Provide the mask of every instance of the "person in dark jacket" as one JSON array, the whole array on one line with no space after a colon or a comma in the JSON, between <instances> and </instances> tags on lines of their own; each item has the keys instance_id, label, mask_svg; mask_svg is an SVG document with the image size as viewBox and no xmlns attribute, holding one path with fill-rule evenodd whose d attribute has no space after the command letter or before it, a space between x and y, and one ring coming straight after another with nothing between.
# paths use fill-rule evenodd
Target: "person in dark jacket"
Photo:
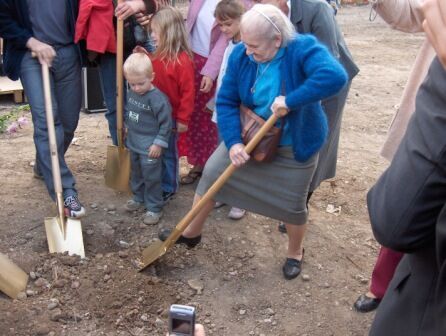
<instances>
[{"instance_id":1,"label":"person in dark jacket","mask_svg":"<svg viewBox=\"0 0 446 336\"><path fill-rule=\"evenodd\" d=\"M41 70L41 64L47 64L50 68L50 78L52 91L53 109L63 191L66 216L79 218L85 215L85 209L80 203L75 185L75 180L65 161L65 154L72 140L78 123L82 97L81 90L81 55L80 48L74 44L74 30L75 22L78 11L78 1L74 0L55 1L49 0L0 0L0 35L4 40L4 64L6 75L13 80L21 79L26 94L29 100L34 128L34 140L36 151L36 160L34 168L35 177L43 178L51 198L55 198L47 130Z\"/></svg>"},{"instance_id":2,"label":"person in dark jacket","mask_svg":"<svg viewBox=\"0 0 446 336\"><path fill-rule=\"evenodd\" d=\"M378 309L369 335L439 336L446 335L445 312L446 298L444 292L446 285L445 264L446 197L446 72L436 57L429 70L428 74L417 95L415 112L410 121L407 130L391 164L367 195L368 207L373 231L378 242L390 249L406 253L401 261Z\"/></svg>"}]
</instances>

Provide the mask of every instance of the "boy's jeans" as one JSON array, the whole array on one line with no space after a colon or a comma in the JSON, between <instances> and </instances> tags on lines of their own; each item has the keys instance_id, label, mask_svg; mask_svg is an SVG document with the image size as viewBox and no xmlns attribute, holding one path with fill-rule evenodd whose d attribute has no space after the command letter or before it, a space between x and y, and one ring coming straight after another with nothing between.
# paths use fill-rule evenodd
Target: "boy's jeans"
<instances>
[{"instance_id":1,"label":"boy's jeans","mask_svg":"<svg viewBox=\"0 0 446 336\"><path fill-rule=\"evenodd\" d=\"M78 50L74 44L56 49L57 54L50 69L50 77L53 111L55 126L58 155L61 174L64 197L76 195L75 180L64 159L64 155L72 141L78 123L82 99L81 82L81 68ZM34 130L34 141L36 149L36 165L42 174L50 196L55 199L48 134L45 112L45 105L43 87L41 66L37 58L31 57L31 53L27 52L22 60L20 74L21 81L30 104Z\"/></svg>"},{"instance_id":2,"label":"boy's jeans","mask_svg":"<svg viewBox=\"0 0 446 336\"><path fill-rule=\"evenodd\" d=\"M161 158L155 159L148 157L148 154L139 154L130 150L131 170L131 189L133 193L133 200L144 204L147 211L158 213L162 211L163 205L161 182L161 173L162 167L161 162Z\"/></svg>"},{"instance_id":3,"label":"boy's jeans","mask_svg":"<svg viewBox=\"0 0 446 336\"><path fill-rule=\"evenodd\" d=\"M176 131L172 131L170 137L169 141L168 148L163 150L162 161L162 186L163 192L176 193L178 189L179 185L179 163L177 143L177 138L178 136Z\"/></svg>"}]
</instances>

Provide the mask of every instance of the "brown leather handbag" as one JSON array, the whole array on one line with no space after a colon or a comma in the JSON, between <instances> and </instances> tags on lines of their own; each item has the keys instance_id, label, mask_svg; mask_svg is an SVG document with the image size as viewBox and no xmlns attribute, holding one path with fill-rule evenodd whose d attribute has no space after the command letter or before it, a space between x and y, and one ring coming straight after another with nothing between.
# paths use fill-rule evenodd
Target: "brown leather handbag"
<instances>
[{"instance_id":1,"label":"brown leather handbag","mask_svg":"<svg viewBox=\"0 0 446 336\"><path fill-rule=\"evenodd\" d=\"M250 154L253 159L258 162L271 162L275 157L281 137L284 122L281 119L281 128L273 126L260 141ZM242 140L245 145L250 141L264 124L265 120L259 116L249 108L241 104L240 109L240 117L242 129Z\"/></svg>"}]
</instances>

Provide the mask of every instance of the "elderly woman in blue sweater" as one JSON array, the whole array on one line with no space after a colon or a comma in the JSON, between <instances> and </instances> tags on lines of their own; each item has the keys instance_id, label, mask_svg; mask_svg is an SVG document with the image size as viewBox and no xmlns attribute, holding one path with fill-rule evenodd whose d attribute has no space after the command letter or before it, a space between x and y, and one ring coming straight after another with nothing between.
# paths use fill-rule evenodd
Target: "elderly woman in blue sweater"
<instances>
[{"instance_id":1,"label":"elderly woman in blue sweater","mask_svg":"<svg viewBox=\"0 0 446 336\"><path fill-rule=\"evenodd\" d=\"M245 13L241 22L241 44L234 49L229 59L228 67L217 99L218 117L218 126L224 141L216 150L207 162L203 176L197 188L194 202L198 201L231 162L239 167L215 197L215 201L219 201L285 222L288 234L288 246L283 272L286 279L292 279L300 275L304 253L303 243L308 213L306 202L309 187L318 159L318 152L327 137L327 120L319 101L335 94L347 83L347 75L342 67L313 36L295 34L292 23L280 10L271 5L256 5ZM275 112L282 119L284 126L277 155L271 163L261 163L251 160L242 142L239 107L243 104L265 119ZM191 223L177 242L194 248L201 240L201 233L206 219L213 207L213 202L209 202ZM164 230L159 233L162 240L167 238L170 230Z\"/></svg>"}]
</instances>

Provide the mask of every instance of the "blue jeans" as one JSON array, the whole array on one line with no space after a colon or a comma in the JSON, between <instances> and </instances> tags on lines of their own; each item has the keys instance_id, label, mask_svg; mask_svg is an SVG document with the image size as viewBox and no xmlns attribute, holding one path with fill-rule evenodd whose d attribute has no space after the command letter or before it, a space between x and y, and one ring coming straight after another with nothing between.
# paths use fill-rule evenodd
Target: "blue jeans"
<instances>
[{"instance_id":1,"label":"blue jeans","mask_svg":"<svg viewBox=\"0 0 446 336\"><path fill-rule=\"evenodd\" d=\"M78 122L82 99L81 80L81 66L78 51L76 45L70 45L56 50L57 54L50 69L50 78L57 147L64 197L76 195L75 180L65 161L64 155L72 141ZM29 101L34 127L34 142L36 150L36 164L43 177L50 196L55 199L49 144L48 132L46 120L41 66L37 58L31 57L31 53L27 52L22 60L20 72L20 78Z\"/></svg>"},{"instance_id":2,"label":"blue jeans","mask_svg":"<svg viewBox=\"0 0 446 336\"><path fill-rule=\"evenodd\" d=\"M117 134L116 107L116 55L111 53L106 53L101 55L99 63L99 68L101 87L107 110L105 116L108 122L109 131L113 144L118 145Z\"/></svg>"},{"instance_id":3,"label":"blue jeans","mask_svg":"<svg viewBox=\"0 0 446 336\"><path fill-rule=\"evenodd\" d=\"M176 131L172 131L170 137L168 147L167 149L163 150L162 163L162 188L164 192L176 193L178 189L179 185L179 161L177 144L177 140L178 136Z\"/></svg>"},{"instance_id":4,"label":"blue jeans","mask_svg":"<svg viewBox=\"0 0 446 336\"><path fill-rule=\"evenodd\" d=\"M137 202L144 203L146 210L157 213L161 212L164 204L162 196L161 180L162 168L160 158L156 159L149 158L147 154L141 154L131 151L130 150L131 170L131 178L130 183L133 194L133 200Z\"/></svg>"}]
</instances>

